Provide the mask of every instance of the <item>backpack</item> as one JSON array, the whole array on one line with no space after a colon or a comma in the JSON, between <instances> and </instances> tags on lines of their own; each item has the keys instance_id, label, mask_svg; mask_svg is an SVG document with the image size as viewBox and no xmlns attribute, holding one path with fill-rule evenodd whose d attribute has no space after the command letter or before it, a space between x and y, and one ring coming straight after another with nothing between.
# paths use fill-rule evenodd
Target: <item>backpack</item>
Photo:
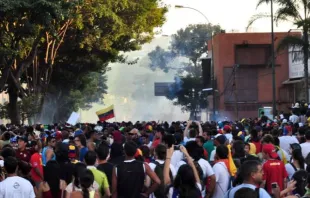
<instances>
[{"instance_id":1,"label":"backpack","mask_svg":"<svg viewBox=\"0 0 310 198\"><path fill-rule=\"evenodd\" d=\"M161 181L161 183L157 189L158 190L154 191L154 194L156 198L167 198L167 194L169 189L168 187L167 189L164 183L164 167L165 163L163 164L161 164L157 161L154 162L154 163L156 166L154 170L154 171ZM173 178L171 170L169 170L169 173L171 181L173 181Z\"/></svg>"},{"instance_id":2,"label":"backpack","mask_svg":"<svg viewBox=\"0 0 310 198\"><path fill-rule=\"evenodd\" d=\"M202 191L205 189L207 177L205 180L204 178L203 171L201 167L198 162L199 161L195 161L195 159L193 162L196 169L198 173L200 180L200 182L202 186ZM185 161L184 159L183 161L187 163L186 159Z\"/></svg>"}]
</instances>

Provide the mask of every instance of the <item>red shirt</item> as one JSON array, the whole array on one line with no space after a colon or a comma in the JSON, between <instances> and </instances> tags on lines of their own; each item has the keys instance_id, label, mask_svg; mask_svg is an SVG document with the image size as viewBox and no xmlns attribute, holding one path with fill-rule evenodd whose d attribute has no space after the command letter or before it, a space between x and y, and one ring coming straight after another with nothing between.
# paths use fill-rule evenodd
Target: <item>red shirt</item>
<instances>
[{"instance_id":1,"label":"red shirt","mask_svg":"<svg viewBox=\"0 0 310 198\"><path fill-rule=\"evenodd\" d=\"M28 163L29 163L31 156L30 152L27 150L26 149L22 151L18 149L16 152L16 158L17 158Z\"/></svg>"},{"instance_id":2,"label":"red shirt","mask_svg":"<svg viewBox=\"0 0 310 198\"><path fill-rule=\"evenodd\" d=\"M262 149L262 147L261 142L250 141L252 142L250 143L253 143L255 145L256 149L256 154L260 153Z\"/></svg>"},{"instance_id":3,"label":"red shirt","mask_svg":"<svg viewBox=\"0 0 310 198\"><path fill-rule=\"evenodd\" d=\"M286 171L285 166L283 162L278 160L267 160L263 165L263 174L264 172L263 178L266 182L266 188L268 193L272 194L272 189L271 184L275 182L277 182L278 185L280 189L280 191L284 190L284 179L288 177L288 175Z\"/></svg>"},{"instance_id":4,"label":"red shirt","mask_svg":"<svg viewBox=\"0 0 310 198\"><path fill-rule=\"evenodd\" d=\"M152 144L152 147L155 148L159 145L161 141L159 140L161 139L155 139Z\"/></svg>"},{"instance_id":5,"label":"red shirt","mask_svg":"<svg viewBox=\"0 0 310 198\"><path fill-rule=\"evenodd\" d=\"M41 154L37 153L35 153L31 156L30 163L32 167L31 172L31 176L34 182L37 182L42 181L41 177L35 172L35 168L38 168L42 176L43 176L43 167L42 158Z\"/></svg>"}]
</instances>

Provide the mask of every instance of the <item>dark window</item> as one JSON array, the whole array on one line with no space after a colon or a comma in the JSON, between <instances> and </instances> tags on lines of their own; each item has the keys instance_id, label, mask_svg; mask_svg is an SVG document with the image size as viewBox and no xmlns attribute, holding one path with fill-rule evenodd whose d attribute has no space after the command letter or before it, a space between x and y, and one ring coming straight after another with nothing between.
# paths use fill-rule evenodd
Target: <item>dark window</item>
<instances>
[{"instance_id":1,"label":"dark window","mask_svg":"<svg viewBox=\"0 0 310 198\"><path fill-rule=\"evenodd\" d=\"M242 45L236 45L235 49L235 53L236 57L235 63L240 65L253 66L264 66L269 65L271 54L271 46L267 44L268 45L266 45L244 44Z\"/></svg>"}]
</instances>

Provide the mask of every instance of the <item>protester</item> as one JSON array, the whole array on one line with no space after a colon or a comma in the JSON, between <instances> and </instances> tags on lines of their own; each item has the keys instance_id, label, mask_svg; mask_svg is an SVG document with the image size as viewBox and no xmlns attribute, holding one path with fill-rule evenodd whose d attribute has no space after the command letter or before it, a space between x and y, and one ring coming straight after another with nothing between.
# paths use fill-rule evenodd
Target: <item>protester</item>
<instances>
[{"instance_id":1,"label":"protester","mask_svg":"<svg viewBox=\"0 0 310 198\"><path fill-rule=\"evenodd\" d=\"M75 145L78 148L79 152L79 161L83 162L84 161L84 157L88 150L87 146L86 137L82 134L81 134L77 136L76 135L74 139Z\"/></svg>"},{"instance_id":2,"label":"protester","mask_svg":"<svg viewBox=\"0 0 310 198\"><path fill-rule=\"evenodd\" d=\"M308 130L308 132L307 130L305 134L306 142L301 144L300 145L302 150L302 154L304 158L306 158L308 154L309 152L310 154L310 130Z\"/></svg>"},{"instance_id":3,"label":"protester","mask_svg":"<svg viewBox=\"0 0 310 198\"><path fill-rule=\"evenodd\" d=\"M106 174L110 188L110 193L112 189L111 184L112 186L112 180L113 164L112 164L107 161L109 157L109 147L107 143L106 142L102 142L97 148L96 151L98 159L97 160L98 162L97 169Z\"/></svg>"},{"instance_id":4,"label":"protester","mask_svg":"<svg viewBox=\"0 0 310 198\"><path fill-rule=\"evenodd\" d=\"M41 142L37 140L35 148L35 153L31 156L30 163L32 168L31 171L31 177L32 179L35 183L37 188L39 188L41 181L42 183L44 179L43 176L43 167L41 151L42 149Z\"/></svg>"},{"instance_id":5,"label":"protester","mask_svg":"<svg viewBox=\"0 0 310 198\"><path fill-rule=\"evenodd\" d=\"M36 197L32 186L30 182L25 179L18 176L17 175L18 161L16 158L9 156L11 157L7 157L4 161L4 168L7 174L7 178L1 182L0 183L0 195L1 197L10 198L34 198Z\"/></svg>"},{"instance_id":6,"label":"protester","mask_svg":"<svg viewBox=\"0 0 310 198\"><path fill-rule=\"evenodd\" d=\"M46 165L48 161L53 160L57 159L56 158L56 154L55 156L54 150L56 143L56 139L54 137L50 136L49 136L46 138L47 146L43 148L42 153L42 162L44 166Z\"/></svg>"},{"instance_id":7,"label":"protester","mask_svg":"<svg viewBox=\"0 0 310 198\"><path fill-rule=\"evenodd\" d=\"M25 136L23 136L18 138L18 148L16 152L16 156L18 160L19 159L28 163L29 162L31 157L31 153L28 151L26 147L28 143L28 138Z\"/></svg>"}]
</instances>

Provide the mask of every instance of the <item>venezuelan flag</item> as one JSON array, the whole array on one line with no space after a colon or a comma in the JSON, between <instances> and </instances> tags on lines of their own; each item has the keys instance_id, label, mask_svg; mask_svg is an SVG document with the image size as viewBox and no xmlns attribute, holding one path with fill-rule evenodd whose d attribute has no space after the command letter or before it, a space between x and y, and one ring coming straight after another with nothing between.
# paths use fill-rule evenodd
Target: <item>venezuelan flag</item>
<instances>
[{"instance_id":1,"label":"venezuelan flag","mask_svg":"<svg viewBox=\"0 0 310 198\"><path fill-rule=\"evenodd\" d=\"M97 111L96 113L99 118L100 121L104 121L112 118L115 117L114 112L114 105L112 105L104 109Z\"/></svg>"}]
</instances>

